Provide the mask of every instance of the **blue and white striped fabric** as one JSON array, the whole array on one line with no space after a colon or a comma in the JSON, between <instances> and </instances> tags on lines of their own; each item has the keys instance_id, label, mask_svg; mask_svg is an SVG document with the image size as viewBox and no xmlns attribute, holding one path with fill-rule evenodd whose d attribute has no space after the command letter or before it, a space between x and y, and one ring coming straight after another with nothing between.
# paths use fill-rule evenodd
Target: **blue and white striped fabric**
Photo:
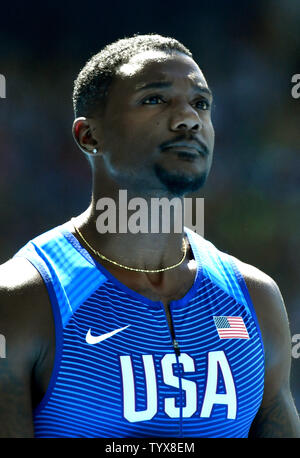
<instances>
[{"instance_id":1,"label":"blue and white striped fabric","mask_svg":"<svg viewBox=\"0 0 300 458\"><path fill-rule=\"evenodd\" d=\"M175 333L181 352L179 356L175 354L163 304L146 298L123 285L90 256L69 230L67 223L32 240L15 255L27 258L40 272L47 286L52 305L56 331L56 357L51 379L45 396L34 412L35 437L213 437L246 437L262 400L264 379L264 354L262 341L254 309L244 281L231 257L215 248L212 244L190 230L186 230L198 268L194 284L182 299L171 302L170 307ZM213 317L241 317L250 338L220 338ZM87 337L88 331L91 335L91 341Z\"/></svg>"}]
</instances>

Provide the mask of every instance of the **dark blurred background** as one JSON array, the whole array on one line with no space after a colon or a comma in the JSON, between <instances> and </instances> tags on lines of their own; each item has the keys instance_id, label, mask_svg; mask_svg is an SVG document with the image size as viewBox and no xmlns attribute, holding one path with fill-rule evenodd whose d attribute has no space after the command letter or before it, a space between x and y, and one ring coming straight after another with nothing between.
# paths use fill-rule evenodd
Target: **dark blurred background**
<instances>
[{"instance_id":1,"label":"dark blurred background","mask_svg":"<svg viewBox=\"0 0 300 458\"><path fill-rule=\"evenodd\" d=\"M261 269L273 277L280 287L288 310L292 335L300 334L300 261L300 212L300 100L291 97L292 75L300 72L300 0L233 0L141 2L63 1L53 0L49 2L6 2L0 5L0 72L6 79L6 99L0 99L0 262L7 260L29 239L83 211L90 201L91 179L88 163L74 143L71 133L73 114L71 101L73 81L87 60L109 42L136 33L154 32L175 37L190 48L203 71L214 93L215 101L213 116L216 133L215 159L209 180L201 195L205 198L205 236L219 248ZM292 358L292 391L300 411L300 358Z\"/></svg>"}]
</instances>

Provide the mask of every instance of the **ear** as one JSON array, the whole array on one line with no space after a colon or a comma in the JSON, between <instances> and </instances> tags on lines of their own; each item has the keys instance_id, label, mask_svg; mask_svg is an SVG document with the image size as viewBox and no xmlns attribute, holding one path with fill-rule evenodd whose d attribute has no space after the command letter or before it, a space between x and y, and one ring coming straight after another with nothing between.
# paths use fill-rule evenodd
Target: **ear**
<instances>
[{"instance_id":1,"label":"ear","mask_svg":"<svg viewBox=\"0 0 300 458\"><path fill-rule=\"evenodd\" d=\"M73 137L76 143L81 150L86 154L94 155L96 150L98 149L98 145L97 140L93 137L90 125L86 117L80 117L75 119L73 123L72 130Z\"/></svg>"}]
</instances>

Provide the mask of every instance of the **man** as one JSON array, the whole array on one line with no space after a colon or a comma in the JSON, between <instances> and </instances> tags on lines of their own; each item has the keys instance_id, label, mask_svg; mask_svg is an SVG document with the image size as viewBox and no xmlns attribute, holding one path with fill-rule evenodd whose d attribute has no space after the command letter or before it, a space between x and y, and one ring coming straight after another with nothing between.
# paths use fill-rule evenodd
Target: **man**
<instances>
[{"instance_id":1,"label":"man","mask_svg":"<svg viewBox=\"0 0 300 458\"><path fill-rule=\"evenodd\" d=\"M211 121L212 94L202 73L188 49L176 40L155 35L144 35L117 41L92 58L80 72L74 87L75 119L72 131L77 144L88 157L93 171L93 192L90 206L83 214L33 240L1 267L0 324L7 343L7 358L1 359L0 392L1 437L248 437L299 437L299 420L289 388L290 358L290 337L287 317L279 289L272 279L257 269L219 251L210 243L186 228L181 231L132 233L127 230L99 232L99 198L106 197L115 202L117 214L122 210L118 201L119 190L126 190L128 198L142 198L150 205L153 198L181 198L203 186L211 167L215 133Z\"/></svg>"}]
</instances>

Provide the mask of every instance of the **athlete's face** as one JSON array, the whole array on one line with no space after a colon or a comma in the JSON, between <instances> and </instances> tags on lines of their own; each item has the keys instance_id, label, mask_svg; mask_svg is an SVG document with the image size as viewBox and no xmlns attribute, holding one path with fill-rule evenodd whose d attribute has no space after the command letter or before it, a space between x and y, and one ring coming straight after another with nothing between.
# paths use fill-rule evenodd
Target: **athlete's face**
<instances>
[{"instance_id":1,"label":"athlete's face","mask_svg":"<svg viewBox=\"0 0 300 458\"><path fill-rule=\"evenodd\" d=\"M94 127L94 134L102 152L107 172L123 188L131 188L142 193L148 191L152 194L167 191L174 195L183 195L188 192L197 190L203 185L210 169L214 142L214 132L211 120L211 111L212 97L206 81L199 67L190 57L178 52L171 54L155 51L151 51L137 55L119 69L117 76L109 88L105 111L99 120L91 120Z\"/></svg>"}]
</instances>

